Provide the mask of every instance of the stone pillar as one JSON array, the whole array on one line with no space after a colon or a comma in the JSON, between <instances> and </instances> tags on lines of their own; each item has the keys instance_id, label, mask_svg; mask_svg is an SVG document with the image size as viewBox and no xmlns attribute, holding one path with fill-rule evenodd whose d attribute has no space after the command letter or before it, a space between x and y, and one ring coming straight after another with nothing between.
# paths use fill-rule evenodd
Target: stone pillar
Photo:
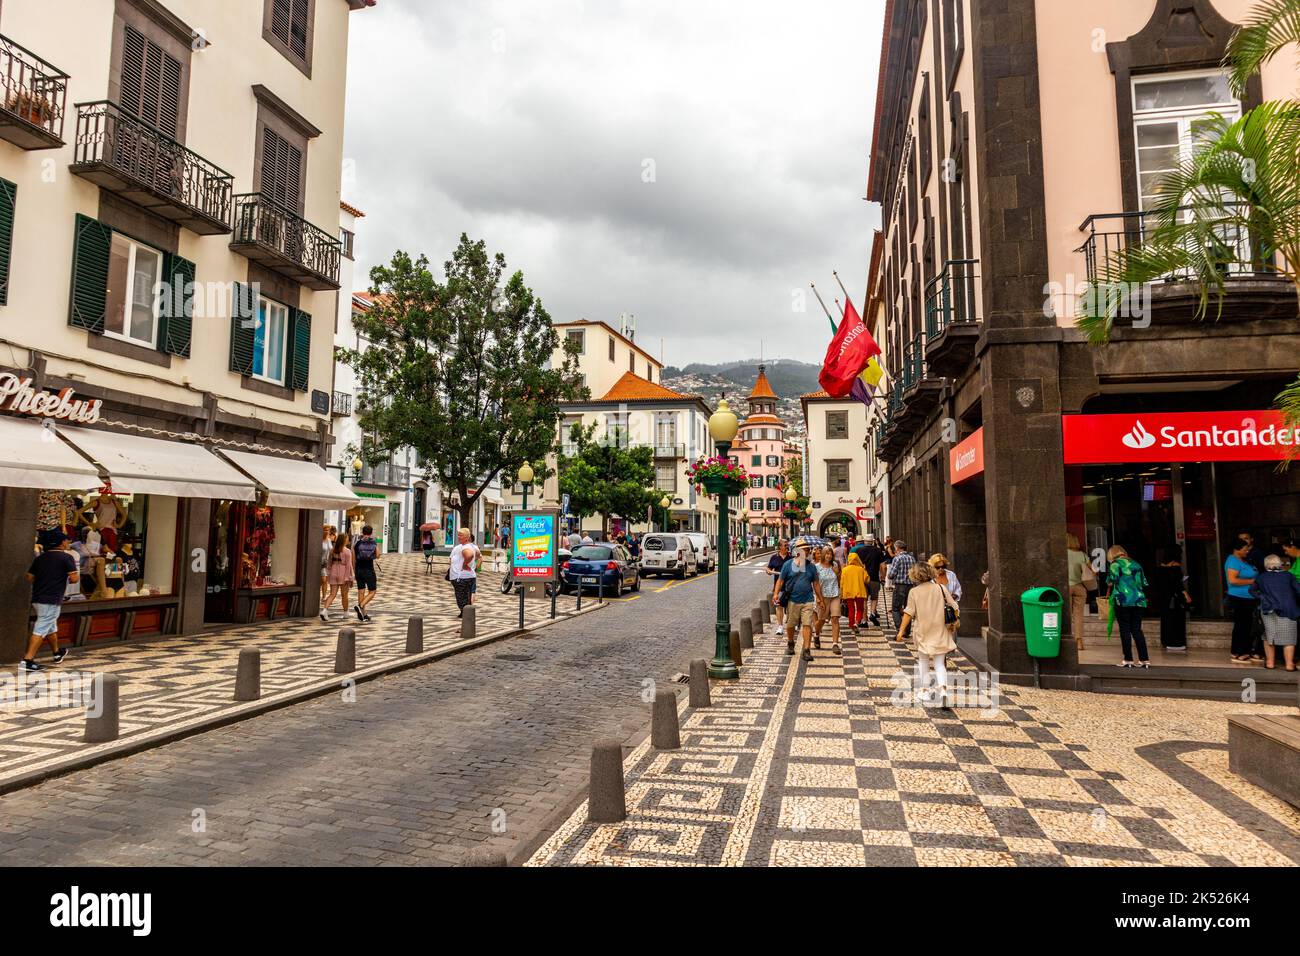
<instances>
[{"instance_id":1,"label":"stone pillar","mask_svg":"<svg viewBox=\"0 0 1300 956\"><path fill-rule=\"evenodd\" d=\"M321 531L324 511L320 510L303 511L304 516L300 526L299 549L299 573L298 580L303 589L300 611L301 616L307 618L317 617L320 610L319 576Z\"/></svg>"},{"instance_id":2,"label":"stone pillar","mask_svg":"<svg viewBox=\"0 0 1300 956\"><path fill-rule=\"evenodd\" d=\"M180 532L179 565L177 572L177 587L180 599L176 632L182 634L192 634L203 630L206 600L207 570L214 557L209 551L213 502L207 499L182 499L180 510ZM204 560L196 563L195 549L202 549Z\"/></svg>"},{"instance_id":3,"label":"stone pillar","mask_svg":"<svg viewBox=\"0 0 1300 956\"><path fill-rule=\"evenodd\" d=\"M28 629L30 586L25 577L33 557L32 544L35 540L38 491L28 489L0 488L0 539L7 544L0 552L0 592L8 597L0 603L0 665L21 660L29 637Z\"/></svg>"}]
</instances>

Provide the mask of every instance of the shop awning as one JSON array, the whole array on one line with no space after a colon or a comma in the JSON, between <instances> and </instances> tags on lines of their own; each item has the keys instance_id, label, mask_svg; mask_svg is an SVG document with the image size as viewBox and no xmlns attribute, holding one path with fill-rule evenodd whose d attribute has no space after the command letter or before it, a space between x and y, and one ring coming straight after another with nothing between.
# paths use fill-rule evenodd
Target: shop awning
<instances>
[{"instance_id":1,"label":"shop awning","mask_svg":"<svg viewBox=\"0 0 1300 956\"><path fill-rule=\"evenodd\" d=\"M99 486L100 480L97 469L74 450L58 439L55 431L34 420L0 417L0 486L45 490L88 489Z\"/></svg>"},{"instance_id":2,"label":"shop awning","mask_svg":"<svg viewBox=\"0 0 1300 956\"><path fill-rule=\"evenodd\" d=\"M75 447L102 466L110 477L113 491L124 494L155 494L182 497L252 501L256 493L255 484L201 445L98 430L68 427L59 429L60 434Z\"/></svg>"},{"instance_id":3,"label":"shop awning","mask_svg":"<svg viewBox=\"0 0 1300 956\"><path fill-rule=\"evenodd\" d=\"M327 510L343 509L356 505L359 500L347 487L317 464L306 460L285 458L224 449L219 452L240 469L256 480L268 493L267 503L272 506Z\"/></svg>"}]
</instances>

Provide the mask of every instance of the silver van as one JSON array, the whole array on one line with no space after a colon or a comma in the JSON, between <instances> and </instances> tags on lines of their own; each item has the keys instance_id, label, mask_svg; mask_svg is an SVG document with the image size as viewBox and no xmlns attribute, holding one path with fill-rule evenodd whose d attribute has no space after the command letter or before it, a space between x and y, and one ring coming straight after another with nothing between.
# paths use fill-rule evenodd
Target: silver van
<instances>
[{"instance_id":1,"label":"silver van","mask_svg":"<svg viewBox=\"0 0 1300 956\"><path fill-rule=\"evenodd\" d=\"M698 554L693 543L686 535L677 533L656 533L646 535L641 541L641 560L640 569L643 576L655 575L660 576L668 575L683 579L690 575L698 574Z\"/></svg>"}]
</instances>

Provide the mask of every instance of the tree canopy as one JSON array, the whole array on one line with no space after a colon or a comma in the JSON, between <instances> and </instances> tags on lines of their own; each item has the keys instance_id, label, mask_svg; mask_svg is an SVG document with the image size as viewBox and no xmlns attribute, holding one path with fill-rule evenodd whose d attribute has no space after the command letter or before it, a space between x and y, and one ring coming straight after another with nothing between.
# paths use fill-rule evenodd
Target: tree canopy
<instances>
[{"instance_id":1,"label":"tree canopy","mask_svg":"<svg viewBox=\"0 0 1300 956\"><path fill-rule=\"evenodd\" d=\"M610 518L616 517L631 521L644 521L649 505L656 506L663 493L654 489L655 474L652 447L628 447L613 441L597 441L592 438L597 427L594 423L588 426L574 425L569 436L576 454L560 456L558 466L560 492L570 496L569 512L580 517L598 514L602 515L602 530L608 532Z\"/></svg>"}]
</instances>

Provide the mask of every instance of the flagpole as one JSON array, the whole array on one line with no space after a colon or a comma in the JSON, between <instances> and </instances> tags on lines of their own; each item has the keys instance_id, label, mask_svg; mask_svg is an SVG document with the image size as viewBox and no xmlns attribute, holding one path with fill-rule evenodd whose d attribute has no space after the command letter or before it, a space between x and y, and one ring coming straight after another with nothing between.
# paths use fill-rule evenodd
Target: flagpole
<instances>
[{"instance_id":1,"label":"flagpole","mask_svg":"<svg viewBox=\"0 0 1300 956\"><path fill-rule=\"evenodd\" d=\"M833 270L832 273L844 294L846 300L851 306L852 300L839 277L837 271Z\"/></svg>"},{"instance_id":2,"label":"flagpole","mask_svg":"<svg viewBox=\"0 0 1300 956\"><path fill-rule=\"evenodd\" d=\"M810 286L813 290L827 317L831 325L833 335L838 333L838 327L829 310L826 306L814 284L810 282Z\"/></svg>"}]
</instances>

